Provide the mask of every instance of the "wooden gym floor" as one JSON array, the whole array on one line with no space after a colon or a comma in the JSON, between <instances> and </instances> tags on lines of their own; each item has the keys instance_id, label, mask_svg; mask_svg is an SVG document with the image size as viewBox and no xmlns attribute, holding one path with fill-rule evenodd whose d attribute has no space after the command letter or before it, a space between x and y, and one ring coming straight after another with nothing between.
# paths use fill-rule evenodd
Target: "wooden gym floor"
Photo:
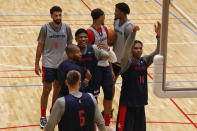
<instances>
[{"instance_id":1,"label":"wooden gym floor","mask_svg":"<svg viewBox=\"0 0 197 131\"><path fill-rule=\"evenodd\" d=\"M42 25L50 21L49 9L55 5L61 6L63 10L63 22L67 23L71 26L73 34L78 28L82 27L87 29L91 24L90 10L96 8L100 8L104 10L106 15L105 25L109 28L113 28L114 8L115 4L123 1L119 0L104 0L100 1L96 0L57 0L59 1L45 0L40 1L38 0L0 0L1 5L0 12L0 97L0 130L25 131L39 131L40 107L40 99L42 88L41 77L34 74L34 64L37 42L37 36ZM173 86L197 86L197 59L196 55L197 47L197 31L181 16L175 10L171 8L171 12L169 20L168 56L167 71L167 81ZM147 131L192 131L197 130L197 98L191 98L169 99L171 98L162 99L155 96L152 91L152 65L149 71L150 75L149 80L149 104L146 108L147 124ZM128 17L134 24L139 25L141 29L136 38L144 42L144 54L151 53L155 48L156 42L153 24L161 19L161 6L162 0L122 0L129 5L131 9L131 13ZM197 0L174 0L174 2L196 22L197 22ZM116 95L113 103L114 113L115 117L111 120L115 123L119 99L119 94L121 86L121 79L119 78L116 85ZM99 105L102 110L102 92L98 100L100 101ZM51 95L50 97L48 109L51 107ZM47 116L49 116L49 110L47 111Z\"/></svg>"}]
</instances>

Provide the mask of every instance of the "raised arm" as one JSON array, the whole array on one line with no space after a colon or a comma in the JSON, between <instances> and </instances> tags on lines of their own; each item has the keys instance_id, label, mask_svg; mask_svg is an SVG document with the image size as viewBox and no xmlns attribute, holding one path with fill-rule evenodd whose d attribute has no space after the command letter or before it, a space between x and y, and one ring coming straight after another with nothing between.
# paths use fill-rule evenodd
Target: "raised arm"
<instances>
[{"instance_id":1,"label":"raised arm","mask_svg":"<svg viewBox=\"0 0 197 131\"><path fill-rule=\"evenodd\" d=\"M121 71L122 73L126 71L129 65L129 59L131 55L131 49L134 43L136 33L139 29L139 28L138 26L134 26L132 30L133 30L128 37L126 41L125 45L121 59Z\"/></svg>"},{"instance_id":2,"label":"raised arm","mask_svg":"<svg viewBox=\"0 0 197 131\"><path fill-rule=\"evenodd\" d=\"M147 65L148 66L149 66L153 63L153 59L155 55L159 54L160 46L160 35L161 25L158 21L157 24L154 24L156 34L158 35L156 35L157 41L157 47L156 48L151 54L143 56L142 58L146 61Z\"/></svg>"}]
</instances>

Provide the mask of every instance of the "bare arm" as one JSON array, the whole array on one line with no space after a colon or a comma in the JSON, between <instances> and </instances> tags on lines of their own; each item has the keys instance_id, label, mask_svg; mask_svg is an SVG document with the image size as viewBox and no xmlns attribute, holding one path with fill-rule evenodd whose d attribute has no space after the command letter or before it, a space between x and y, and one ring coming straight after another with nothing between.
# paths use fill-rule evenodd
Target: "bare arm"
<instances>
[{"instance_id":1,"label":"bare arm","mask_svg":"<svg viewBox=\"0 0 197 131\"><path fill-rule=\"evenodd\" d=\"M153 59L155 55L159 54L160 44L160 39L161 38L157 37L157 47L156 48L151 54L143 56L142 58L146 61L148 67L153 63Z\"/></svg>"},{"instance_id":2,"label":"bare arm","mask_svg":"<svg viewBox=\"0 0 197 131\"><path fill-rule=\"evenodd\" d=\"M42 53L44 46L44 44L39 42L38 42L36 54L35 65L35 73L38 75L40 75L41 71L41 69L39 65L39 63Z\"/></svg>"},{"instance_id":3,"label":"bare arm","mask_svg":"<svg viewBox=\"0 0 197 131\"><path fill-rule=\"evenodd\" d=\"M71 29L69 25L67 25L67 37L68 37L67 41L67 45L72 44L72 42L73 38Z\"/></svg>"},{"instance_id":4,"label":"bare arm","mask_svg":"<svg viewBox=\"0 0 197 131\"><path fill-rule=\"evenodd\" d=\"M83 82L85 85L85 87L87 87L92 76L89 69L87 69L85 73L85 77ZM81 89L82 91L84 90L82 89ZM82 86L81 85L81 87L82 87Z\"/></svg>"},{"instance_id":5,"label":"bare arm","mask_svg":"<svg viewBox=\"0 0 197 131\"><path fill-rule=\"evenodd\" d=\"M160 22L157 22L157 24L154 24L156 35L157 33L156 39L157 37L157 47L154 52L153 52L150 54L143 57L144 61L145 60L147 64L147 66L149 66L153 63L153 59L156 54L159 54L160 46L160 34L161 26Z\"/></svg>"},{"instance_id":6,"label":"bare arm","mask_svg":"<svg viewBox=\"0 0 197 131\"><path fill-rule=\"evenodd\" d=\"M35 64L35 73L38 75L40 75L41 71L41 69L39 65L39 62L44 48L45 38L46 40L47 30L46 25L43 25L41 28L37 41L38 41L37 49L36 53Z\"/></svg>"}]
</instances>

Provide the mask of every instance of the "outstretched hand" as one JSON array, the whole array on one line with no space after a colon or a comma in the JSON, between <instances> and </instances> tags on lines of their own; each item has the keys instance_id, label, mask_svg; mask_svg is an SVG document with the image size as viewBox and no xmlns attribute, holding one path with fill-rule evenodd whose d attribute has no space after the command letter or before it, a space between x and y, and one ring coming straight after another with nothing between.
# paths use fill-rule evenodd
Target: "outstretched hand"
<instances>
[{"instance_id":1,"label":"outstretched hand","mask_svg":"<svg viewBox=\"0 0 197 131\"><path fill-rule=\"evenodd\" d=\"M155 24L154 24L156 35L157 33L157 37L160 37L161 26L160 22L157 21L158 22Z\"/></svg>"},{"instance_id":2,"label":"outstretched hand","mask_svg":"<svg viewBox=\"0 0 197 131\"><path fill-rule=\"evenodd\" d=\"M139 26L135 25L137 26L134 26L132 30L133 30L133 33L135 33L140 30Z\"/></svg>"}]
</instances>

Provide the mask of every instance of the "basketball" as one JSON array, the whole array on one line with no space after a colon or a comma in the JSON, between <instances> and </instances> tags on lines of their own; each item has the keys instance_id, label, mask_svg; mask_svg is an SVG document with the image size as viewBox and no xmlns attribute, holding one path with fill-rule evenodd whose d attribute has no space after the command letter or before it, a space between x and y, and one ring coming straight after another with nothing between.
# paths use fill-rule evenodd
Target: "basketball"
<instances>
[{"instance_id":1,"label":"basketball","mask_svg":"<svg viewBox=\"0 0 197 131\"><path fill-rule=\"evenodd\" d=\"M108 45L110 46L114 45L113 44L116 40L116 33L113 29L109 29L108 32Z\"/></svg>"}]
</instances>

